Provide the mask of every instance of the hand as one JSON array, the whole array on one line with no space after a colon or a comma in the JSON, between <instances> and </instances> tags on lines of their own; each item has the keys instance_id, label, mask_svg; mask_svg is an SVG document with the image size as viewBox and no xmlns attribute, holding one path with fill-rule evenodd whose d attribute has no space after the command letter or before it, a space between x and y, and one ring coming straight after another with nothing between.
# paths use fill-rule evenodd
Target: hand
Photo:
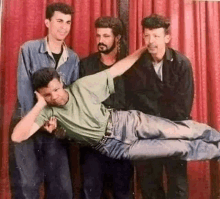
<instances>
[{"instance_id":1,"label":"hand","mask_svg":"<svg viewBox=\"0 0 220 199\"><path fill-rule=\"evenodd\" d=\"M55 117L51 117L44 125L43 127L50 133L52 133L57 127L57 118Z\"/></svg>"},{"instance_id":2,"label":"hand","mask_svg":"<svg viewBox=\"0 0 220 199\"><path fill-rule=\"evenodd\" d=\"M37 105L43 108L47 105L47 104L44 98L41 94L36 91L34 93L36 94L37 100Z\"/></svg>"}]
</instances>

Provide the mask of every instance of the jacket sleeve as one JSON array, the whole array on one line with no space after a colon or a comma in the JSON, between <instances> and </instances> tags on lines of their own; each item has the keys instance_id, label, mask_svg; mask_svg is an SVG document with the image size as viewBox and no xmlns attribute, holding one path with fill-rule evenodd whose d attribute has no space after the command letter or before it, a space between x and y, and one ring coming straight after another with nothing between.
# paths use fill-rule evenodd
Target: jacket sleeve
<instances>
[{"instance_id":1,"label":"jacket sleeve","mask_svg":"<svg viewBox=\"0 0 220 199\"><path fill-rule=\"evenodd\" d=\"M79 78L84 77L86 73L85 70L85 61L81 60L79 64Z\"/></svg>"},{"instance_id":2,"label":"jacket sleeve","mask_svg":"<svg viewBox=\"0 0 220 199\"><path fill-rule=\"evenodd\" d=\"M79 77L79 66L80 68L79 63L79 58L76 54L75 61L73 64L74 66L74 72L72 74L71 79L71 83L75 82Z\"/></svg>"},{"instance_id":3,"label":"jacket sleeve","mask_svg":"<svg viewBox=\"0 0 220 199\"><path fill-rule=\"evenodd\" d=\"M23 116L33 107L34 103L34 95L31 77L30 66L31 66L31 62L28 51L28 48L21 47L19 54L18 66L17 77L17 92L19 104L21 108L21 116Z\"/></svg>"},{"instance_id":4,"label":"jacket sleeve","mask_svg":"<svg viewBox=\"0 0 220 199\"><path fill-rule=\"evenodd\" d=\"M181 120L190 119L190 114L192 107L194 95L194 86L192 68L191 64L189 60L185 60L181 62L181 70L179 71L178 80L175 86L174 92L172 93L167 93L163 96L168 96L166 100L166 102L165 106L161 106L165 109L162 111L163 115L166 115L166 118L173 120ZM165 88L164 92L167 92Z\"/></svg>"}]
</instances>

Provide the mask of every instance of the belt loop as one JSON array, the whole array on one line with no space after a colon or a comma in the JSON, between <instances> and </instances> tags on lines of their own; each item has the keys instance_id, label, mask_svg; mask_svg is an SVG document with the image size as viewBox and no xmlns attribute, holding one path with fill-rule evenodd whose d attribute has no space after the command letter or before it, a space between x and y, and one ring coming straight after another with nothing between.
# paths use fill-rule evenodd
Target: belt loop
<instances>
[{"instance_id":1,"label":"belt loop","mask_svg":"<svg viewBox=\"0 0 220 199\"><path fill-rule=\"evenodd\" d=\"M112 134L113 128L112 117L113 109L108 109L110 114L108 120L106 129L105 134L105 136L111 136Z\"/></svg>"}]
</instances>

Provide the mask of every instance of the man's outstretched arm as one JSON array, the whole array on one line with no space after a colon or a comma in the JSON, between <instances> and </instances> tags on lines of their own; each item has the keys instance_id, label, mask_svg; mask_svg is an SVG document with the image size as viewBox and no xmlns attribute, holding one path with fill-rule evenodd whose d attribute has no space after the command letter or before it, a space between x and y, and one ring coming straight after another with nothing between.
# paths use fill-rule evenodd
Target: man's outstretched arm
<instances>
[{"instance_id":1,"label":"man's outstretched arm","mask_svg":"<svg viewBox=\"0 0 220 199\"><path fill-rule=\"evenodd\" d=\"M23 117L20 121L15 127L11 136L12 141L16 142L20 142L27 139L37 131L40 127L39 125L35 123L35 121L40 112L46 105L46 103L42 96L40 96L40 94L36 92L37 97L38 101L28 114Z\"/></svg>"},{"instance_id":2,"label":"man's outstretched arm","mask_svg":"<svg viewBox=\"0 0 220 199\"><path fill-rule=\"evenodd\" d=\"M119 61L110 68L109 71L112 77L114 78L121 75L129 69L140 57L147 48L148 47L144 46L125 58Z\"/></svg>"}]
</instances>

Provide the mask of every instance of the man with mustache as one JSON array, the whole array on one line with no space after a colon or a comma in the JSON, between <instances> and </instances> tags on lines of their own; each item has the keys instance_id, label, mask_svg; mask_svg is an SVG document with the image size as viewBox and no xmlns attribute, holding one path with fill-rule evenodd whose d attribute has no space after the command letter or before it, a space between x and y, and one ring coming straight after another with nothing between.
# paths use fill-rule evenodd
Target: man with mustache
<instances>
[{"instance_id":1,"label":"man with mustache","mask_svg":"<svg viewBox=\"0 0 220 199\"><path fill-rule=\"evenodd\" d=\"M113 198L118 199L128 199L129 197L130 181L132 173L132 168L130 161L124 160L115 160L104 155L90 148L85 147L80 149L81 158L81 162L83 174L83 179L82 198L87 199L100 199L107 192L103 190L108 190L110 186L113 191ZM123 25L121 21L117 18L111 17L100 17L95 21L96 35L96 40L98 51L84 59L80 63L80 75L81 77L99 72L109 68L116 62L121 58L125 57L126 53L125 45L123 45ZM124 84L123 77L118 77L115 81L115 93L102 103L109 108L114 108L118 110L125 109L125 101Z\"/></svg>"},{"instance_id":2,"label":"man with mustache","mask_svg":"<svg viewBox=\"0 0 220 199\"><path fill-rule=\"evenodd\" d=\"M10 164L9 163L11 188L12 192L12 198L19 199L39 199L39 194L40 186L44 181L45 187L45 198L52 199L60 198L71 199L73 198L72 187L70 176L69 165L67 153L67 149L65 141L59 140L53 136L48 134L45 130L39 130L39 133L31 137L23 143L11 143ZM48 34L45 38L24 43L20 50L18 68L18 77L17 81L18 87L18 106L12 120L12 127L31 110L34 104L34 91L32 83L32 76L34 72L43 67L50 67L55 69L61 76L65 84L68 85L74 82L78 77L79 69L78 65L79 59L75 52L74 52L65 45L64 41L70 31L73 11L71 7L64 3L55 3L48 5L46 11L46 15L45 24L48 30Z\"/></svg>"},{"instance_id":3,"label":"man with mustache","mask_svg":"<svg viewBox=\"0 0 220 199\"><path fill-rule=\"evenodd\" d=\"M170 24L169 20L159 15L154 14L147 17L142 20L144 42L147 46L147 50L130 70L126 74L126 98L129 102L129 108L141 111L145 113L170 119L170 120L177 121L185 120L189 119L193 101L194 90L193 87L193 77L191 63L186 57L177 51L166 46L170 40ZM137 172L140 177L141 187L144 199L162 199L166 198L173 199L184 199L188 198L187 171L187 162L180 160L167 159L157 159L145 161L137 163ZM168 192L166 197L163 188L163 181L162 177L163 171L163 166L165 166L168 182Z\"/></svg>"}]
</instances>

